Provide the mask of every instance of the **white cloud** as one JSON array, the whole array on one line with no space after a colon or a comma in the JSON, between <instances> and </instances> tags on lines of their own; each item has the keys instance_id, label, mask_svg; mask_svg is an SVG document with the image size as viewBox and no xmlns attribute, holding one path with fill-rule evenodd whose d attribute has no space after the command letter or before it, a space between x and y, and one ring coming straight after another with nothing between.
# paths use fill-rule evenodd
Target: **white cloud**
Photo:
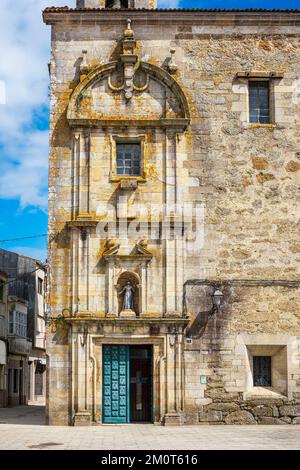
<instances>
[{"instance_id":1,"label":"white cloud","mask_svg":"<svg viewBox=\"0 0 300 470\"><path fill-rule=\"evenodd\" d=\"M19 199L21 208L31 205L37 206L43 209L47 208L47 171L48 149L48 131L20 132L16 138L6 142L5 147L5 151L10 157L0 163L1 172L0 177L0 198Z\"/></svg>"},{"instance_id":2,"label":"white cloud","mask_svg":"<svg viewBox=\"0 0 300 470\"><path fill-rule=\"evenodd\" d=\"M1 46L0 75L1 91L5 90L5 98L6 104L0 104L0 198L16 198L20 200L21 208L30 205L39 207L46 211L47 203L47 184L48 134L45 130L39 131L34 128L35 116L41 114L48 104L48 85L49 81L47 65L50 57L50 28L43 24L42 17L42 9L52 4L59 6L67 5L74 8L77 0L21 0L0 0L0 42ZM177 7L180 2L176 0L160 0L159 7Z\"/></svg>"},{"instance_id":3,"label":"white cloud","mask_svg":"<svg viewBox=\"0 0 300 470\"><path fill-rule=\"evenodd\" d=\"M2 80L0 80L0 105L4 105L6 102L6 93L5 82Z\"/></svg>"},{"instance_id":4,"label":"white cloud","mask_svg":"<svg viewBox=\"0 0 300 470\"><path fill-rule=\"evenodd\" d=\"M53 2L46 0L0 0L0 42L1 46L0 81L4 82L6 98L6 104L0 105L0 198L20 198L21 206L34 205L45 209L47 199L46 190L47 184L48 132L34 130L34 116L39 115L48 104L48 85L49 81L47 66L50 56L50 28L43 24L42 17L42 10ZM76 0L54 0L57 6L69 5L74 6Z\"/></svg>"}]
</instances>

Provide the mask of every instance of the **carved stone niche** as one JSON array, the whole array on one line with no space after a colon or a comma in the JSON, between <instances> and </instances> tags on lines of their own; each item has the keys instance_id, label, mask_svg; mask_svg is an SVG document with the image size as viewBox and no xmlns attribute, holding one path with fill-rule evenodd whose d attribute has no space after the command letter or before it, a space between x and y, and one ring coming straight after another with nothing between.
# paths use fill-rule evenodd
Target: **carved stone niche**
<instances>
[{"instance_id":1,"label":"carved stone niche","mask_svg":"<svg viewBox=\"0 0 300 470\"><path fill-rule=\"evenodd\" d=\"M152 258L152 254L145 248L142 240L142 244L137 244L134 253L127 255L120 255L114 252L110 254L105 253L103 256L107 264L107 283L106 294L107 316L110 317L125 316L121 314L122 310L122 301L124 296L119 295L128 281L135 287L134 300L134 305L132 317L140 316L147 313L148 283L148 265Z\"/></svg>"},{"instance_id":2,"label":"carved stone niche","mask_svg":"<svg viewBox=\"0 0 300 470\"><path fill-rule=\"evenodd\" d=\"M121 317L134 317L139 316L140 312L140 299L141 295L140 290L141 292L140 276L136 273L128 271L124 271L118 278L118 282L116 287L117 291L118 299L118 315ZM129 282L133 289L133 308L128 310L129 309L124 309L124 295L123 291L125 287Z\"/></svg>"}]
</instances>

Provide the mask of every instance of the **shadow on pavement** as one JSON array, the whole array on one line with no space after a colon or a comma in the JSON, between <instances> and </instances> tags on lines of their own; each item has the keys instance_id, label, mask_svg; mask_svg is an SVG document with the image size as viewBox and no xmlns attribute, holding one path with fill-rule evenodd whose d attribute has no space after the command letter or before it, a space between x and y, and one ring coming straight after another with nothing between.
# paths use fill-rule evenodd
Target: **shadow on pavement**
<instances>
[{"instance_id":1,"label":"shadow on pavement","mask_svg":"<svg viewBox=\"0 0 300 470\"><path fill-rule=\"evenodd\" d=\"M0 408L0 424L7 424L30 425L45 425L45 406L30 404L32 405L17 406L9 408Z\"/></svg>"}]
</instances>

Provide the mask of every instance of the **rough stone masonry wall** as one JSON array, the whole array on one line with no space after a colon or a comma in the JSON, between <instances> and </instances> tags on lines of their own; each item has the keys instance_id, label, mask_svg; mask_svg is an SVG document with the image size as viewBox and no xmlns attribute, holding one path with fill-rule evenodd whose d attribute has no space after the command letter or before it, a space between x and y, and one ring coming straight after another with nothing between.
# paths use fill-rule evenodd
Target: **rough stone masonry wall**
<instances>
[{"instance_id":1,"label":"rough stone masonry wall","mask_svg":"<svg viewBox=\"0 0 300 470\"><path fill-rule=\"evenodd\" d=\"M186 189L191 201L202 203L205 208L205 238L198 257L187 257L185 279L207 279L223 281L229 279L278 279L297 280L298 274L299 253L297 191L300 162L298 129L300 118L299 104L300 66L299 31L292 35L276 34L276 26L271 32L253 29L246 34L237 32L234 26L225 34L216 27L208 33L204 27L181 24L143 24L137 21L134 27L145 60L160 66L168 55L170 47L174 47L178 71L175 77L181 85L187 97L191 112L191 144L193 148L185 165L196 185ZM241 399L245 385L237 382L242 366L234 345L240 334L282 334L299 337L299 312L294 305L299 297L297 289L279 289L275 293L257 288L255 292L244 286L231 301L225 316L209 320L205 333L186 350L186 408L191 420L202 410L203 400L214 400L215 404L206 403L214 418L207 420L213 422L233 419L226 413L251 406ZM115 24L78 24L66 22L55 26L53 40L51 114L50 199L49 219L50 237L54 236L50 249L51 275L51 306L53 314L59 313L69 303L70 289L69 260L69 241L64 232L65 222L71 218L71 135L66 120L65 114L70 94L78 82L78 69L76 65L83 49L88 50L89 65L108 62L124 27L122 21ZM274 81L275 99L275 124L268 126L250 125L246 122L247 98L245 83L235 81L235 73L247 69L270 71L283 70L283 79ZM52 347L52 386L57 396L51 405L60 413L62 423L67 421L66 403L69 391L67 379L69 370L68 339L65 334ZM189 305L192 322L201 309L197 303L199 297L195 291ZM199 375L204 369L204 375L212 376L204 391L199 383ZM270 406L263 408L264 418L270 417ZM285 412L280 401L277 409L280 416ZM295 387L299 388L299 376L295 376ZM272 408L272 417L277 419L276 410ZM219 346L215 352L213 345L216 340ZM231 392L230 386L240 389ZM231 359L226 360L226 349ZM212 335L218 332L217 341ZM289 417L296 415L289 410ZM233 377L231 386L229 376Z\"/></svg>"},{"instance_id":2,"label":"rough stone masonry wall","mask_svg":"<svg viewBox=\"0 0 300 470\"><path fill-rule=\"evenodd\" d=\"M299 279L299 238L298 233L299 211L295 203L298 192L298 171L300 167L297 131L299 124L299 37L251 36L245 37L213 37L181 42L189 65L183 81L187 84L196 104L198 117L192 126L194 151L188 163L191 175L199 179L199 187L189 189L194 199L205 205L205 233L198 273L192 272L189 278L218 280L235 279L269 280L276 279ZM284 288L252 287L245 285L230 293L224 287L226 305L221 316L208 321L199 339L186 347L186 409L189 421L204 423L294 423L299 421L300 363L299 347L300 341L299 288ZM288 398L274 399L258 396L246 399L247 387L245 345L240 339L243 335L264 343L293 341L295 352L288 378ZM284 79L274 81L274 99L275 123L272 127L247 124L247 84L234 79L235 73L246 68L254 70L284 70ZM203 297L195 286L189 305L192 319L209 309L203 307ZM207 385L200 385L200 374L208 376ZM188 267L194 265L192 261L187 263Z\"/></svg>"},{"instance_id":3,"label":"rough stone masonry wall","mask_svg":"<svg viewBox=\"0 0 300 470\"><path fill-rule=\"evenodd\" d=\"M300 304L297 286L253 285L247 283L236 285L221 284L221 288L225 295L225 301L220 313L210 317L208 313L211 309L210 295L212 291L211 286L195 284L187 285L186 298L192 318L187 334L192 340L192 344L187 344L185 352L186 400L187 422L239 424L298 423L300 414L300 353L299 310ZM279 390L274 389L273 393L256 390L251 382L250 360L249 353L253 347L271 354L279 348L279 355L273 357L274 365L284 380L278 380ZM200 384L200 376L206 376L207 384Z\"/></svg>"}]
</instances>

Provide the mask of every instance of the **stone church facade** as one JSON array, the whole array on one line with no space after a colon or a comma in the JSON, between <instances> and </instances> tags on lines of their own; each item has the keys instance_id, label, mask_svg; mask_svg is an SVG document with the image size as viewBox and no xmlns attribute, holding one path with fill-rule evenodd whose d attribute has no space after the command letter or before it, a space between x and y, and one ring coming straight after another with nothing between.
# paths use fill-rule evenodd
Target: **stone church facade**
<instances>
[{"instance_id":1,"label":"stone church facade","mask_svg":"<svg viewBox=\"0 0 300 470\"><path fill-rule=\"evenodd\" d=\"M269 11L157 10L155 0L108 1L100 0L78 0L75 9L48 7L42 17L52 29L49 190L49 292L47 421L54 425L79 425L108 423L151 422L155 424L262 423L300 423L299 208L296 201L299 196L300 54L300 11Z\"/></svg>"}]
</instances>

